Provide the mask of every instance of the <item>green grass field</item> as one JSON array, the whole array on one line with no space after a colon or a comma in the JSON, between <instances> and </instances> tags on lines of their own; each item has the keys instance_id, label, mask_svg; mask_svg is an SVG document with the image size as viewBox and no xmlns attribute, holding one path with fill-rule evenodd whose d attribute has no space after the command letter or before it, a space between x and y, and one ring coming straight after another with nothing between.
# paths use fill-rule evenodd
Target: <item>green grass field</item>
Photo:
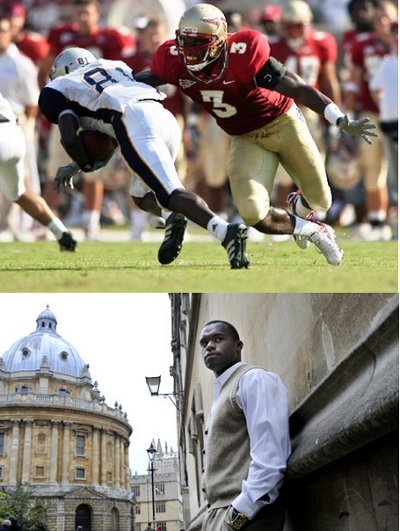
<instances>
[{"instance_id":1,"label":"green grass field","mask_svg":"<svg viewBox=\"0 0 400 531\"><path fill-rule=\"evenodd\" d=\"M212 242L206 243L186 242L179 258L170 266L160 266L157 261L158 243L81 243L76 254L60 253L55 242L21 243L0 244L0 292L258 292L397 292L398 271L397 266L397 242L373 242L344 242L345 259L340 267L330 266L313 248L303 251L291 242L285 243L248 243L248 251L252 266L247 270L230 270L225 252L219 244Z\"/></svg>"}]
</instances>

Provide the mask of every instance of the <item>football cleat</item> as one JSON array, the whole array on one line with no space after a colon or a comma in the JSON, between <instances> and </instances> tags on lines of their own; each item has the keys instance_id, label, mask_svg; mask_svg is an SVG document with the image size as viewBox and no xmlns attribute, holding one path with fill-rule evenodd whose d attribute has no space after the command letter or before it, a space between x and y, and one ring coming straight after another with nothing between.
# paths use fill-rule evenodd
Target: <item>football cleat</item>
<instances>
[{"instance_id":1,"label":"football cleat","mask_svg":"<svg viewBox=\"0 0 400 531\"><path fill-rule=\"evenodd\" d=\"M186 228L187 224L187 220L183 214L172 212L166 221L165 233L163 241L158 252L158 260L161 265L166 265L174 261L181 251Z\"/></svg>"},{"instance_id":2,"label":"football cleat","mask_svg":"<svg viewBox=\"0 0 400 531\"><path fill-rule=\"evenodd\" d=\"M316 231L309 237L309 239L325 257L329 264L334 265L339 265L343 258L343 250L337 245L333 228L328 225L318 222L314 222L317 227Z\"/></svg>"},{"instance_id":3,"label":"football cleat","mask_svg":"<svg viewBox=\"0 0 400 531\"><path fill-rule=\"evenodd\" d=\"M225 249L226 249L231 266L232 269L248 268L250 263L246 253L245 254L247 237L247 227L243 224L229 224L228 227L226 236L222 244Z\"/></svg>"},{"instance_id":4,"label":"football cleat","mask_svg":"<svg viewBox=\"0 0 400 531\"><path fill-rule=\"evenodd\" d=\"M296 210L296 203L300 200L301 196L300 190L289 193L286 200L288 209L291 214L300 217ZM295 242L299 248L303 249L307 249L310 245L309 240L303 237L297 235L293 235ZM305 219L308 221L312 221L315 214L312 210Z\"/></svg>"},{"instance_id":5,"label":"football cleat","mask_svg":"<svg viewBox=\"0 0 400 531\"><path fill-rule=\"evenodd\" d=\"M77 241L75 240L70 232L63 232L63 233L60 239L58 240L60 251L64 251L75 252L77 244Z\"/></svg>"}]
</instances>

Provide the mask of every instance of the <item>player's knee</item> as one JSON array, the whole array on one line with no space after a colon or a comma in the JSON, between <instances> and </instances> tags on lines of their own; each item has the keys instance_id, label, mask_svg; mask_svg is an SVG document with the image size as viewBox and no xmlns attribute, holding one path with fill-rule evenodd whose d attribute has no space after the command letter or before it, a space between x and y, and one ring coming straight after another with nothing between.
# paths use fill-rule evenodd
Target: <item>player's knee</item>
<instances>
[{"instance_id":1,"label":"player's knee","mask_svg":"<svg viewBox=\"0 0 400 531\"><path fill-rule=\"evenodd\" d=\"M258 202L251 198L245 198L247 199L242 199L236 202L237 209L244 222L249 226L253 226L265 217L267 210L263 211Z\"/></svg>"},{"instance_id":2,"label":"player's knee","mask_svg":"<svg viewBox=\"0 0 400 531\"><path fill-rule=\"evenodd\" d=\"M329 192L327 191L319 197L317 201L312 201L310 205L312 209L320 213L325 213L328 211L332 204L332 195L330 191Z\"/></svg>"}]
</instances>

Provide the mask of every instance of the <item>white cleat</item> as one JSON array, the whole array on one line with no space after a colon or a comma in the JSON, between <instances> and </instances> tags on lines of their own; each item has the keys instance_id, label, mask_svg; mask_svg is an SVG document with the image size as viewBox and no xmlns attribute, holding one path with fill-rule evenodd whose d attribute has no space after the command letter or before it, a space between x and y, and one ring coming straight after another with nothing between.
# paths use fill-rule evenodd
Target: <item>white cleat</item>
<instances>
[{"instance_id":1,"label":"white cleat","mask_svg":"<svg viewBox=\"0 0 400 531\"><path fill-rule=\"evenodd\" d=\"M298 216L296 209L296 205L301 197L301 193L298 189L297 191L289 193L286 200L287 205L289 212L293 215ZM294 240L298 247L302 249L306 249L310 246L310 242L307 238L296 235L293 235ZM314 212L311 212L305 219L311 221L314 215Z\"/></svg>"},{"instance_id":2,"label":"white cleat","mask_svg":"<svg viewBox=\"0 0 400 531\"><path fill-rule=\"evenodd\" d=\"M337 244L335 238L335 233L332 227L328 225L318 222L314 222L317 227L315 232L309 236L309 239L325 257L328 263L332 265L340 265L343 258L343 251Z\"/></svg>"}]
</instances>

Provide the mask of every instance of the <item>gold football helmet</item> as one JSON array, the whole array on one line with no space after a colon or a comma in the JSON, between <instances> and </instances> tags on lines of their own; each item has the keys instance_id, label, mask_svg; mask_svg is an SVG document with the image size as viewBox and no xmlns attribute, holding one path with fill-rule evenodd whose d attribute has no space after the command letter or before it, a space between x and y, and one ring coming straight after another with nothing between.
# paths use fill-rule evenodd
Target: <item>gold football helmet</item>
<instances>
[{"instance_id":1,"label":"gold football helmet","mask_svg":"<svg viewBox=\"0 0 400 531\"><path fill-rule=\"evenodd\" d=\"M201 3L193 6L182 14L179 24L179 28L176 32L176 45L185 65L192 73L199 72L222 56L221 67L218 71L219 77L225 69L226 61L227 31L227 23L224 14L215 6L208 4Z\"/></svg>"}]
</instances>

